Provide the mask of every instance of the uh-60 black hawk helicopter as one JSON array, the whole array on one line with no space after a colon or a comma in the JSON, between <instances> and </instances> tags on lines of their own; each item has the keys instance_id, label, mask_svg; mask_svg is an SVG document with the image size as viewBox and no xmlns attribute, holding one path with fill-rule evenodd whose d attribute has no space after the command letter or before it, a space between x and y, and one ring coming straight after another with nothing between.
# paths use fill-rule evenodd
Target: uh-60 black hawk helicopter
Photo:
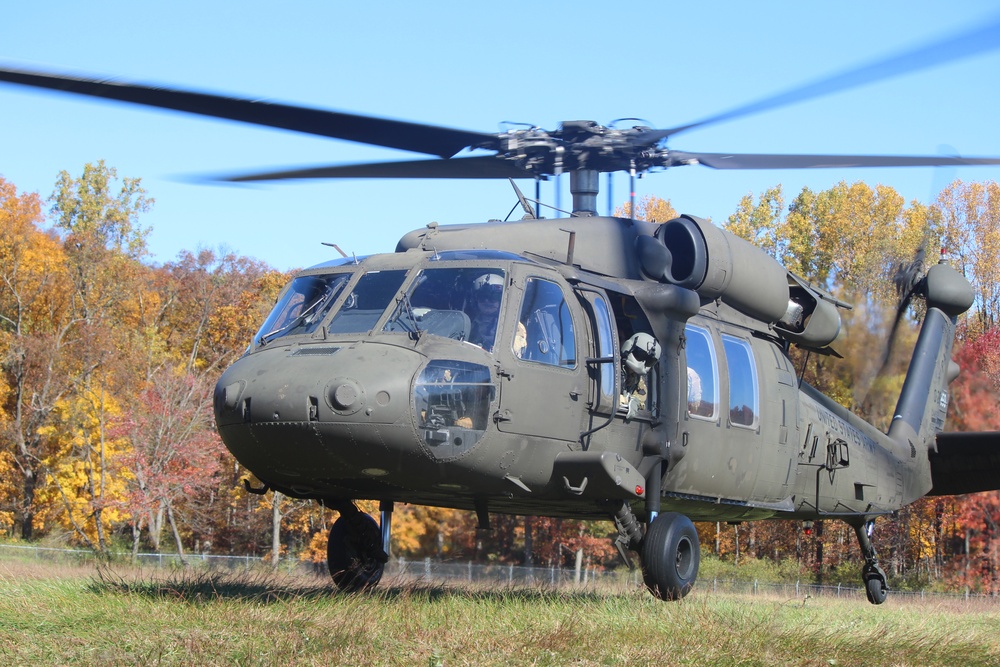
<instances>
[{"instance_id":1,"label":"uh-60 black hawk helicopter","mask_svg":"<svg viewBox=\"0 0 1000 667\"><path fill-rule=\"evenodd\" d=\"M870 538L875 521L928 494L955 494L1000 488L997 434L942 433L952 380L959 371L950 359L956 319L971 306L974 294L963 276L943 262L910 279L908 295L924 298L927 310L891 426L885 434L800 380L789 358L790 345L826 354L840 331L839 300L807 284L750 243L689 214L660 225L595 214L599 173L623 170L635 173L693 164L736 169L1000 164L999 158L730 154L668 150L665 142L677 134L1000 46L1000 22L964 34L686 125L664 130L566 121L554 132L535 127L488 134L200 93L14 69L0 69L0 81L201 114L433 155L429 160L321 167L230 177L234 181L298 178L543 178L569 172L573 217L421 228L403 236L394 253L331 261L300 272L285 289L244 355L221 376L214 394L219 435L238 460L267 486L288 496L320 500L342 513L329 532L329 566L337 585L348 590L377 584L388 558L392 504L402 502L473 510L485 529L491 513L610 519L617 528L619 551L638 551L645 582L656 597L677 600L691 589L699 569L700 547L693 521L839 518L854 527L864 560L862 576L870 602L883 603L888 589ZM381 525L354 506L357 499L381 500ZM465 148L488 149L493 154L452 158Z\"/></svg>"}]
</instances>

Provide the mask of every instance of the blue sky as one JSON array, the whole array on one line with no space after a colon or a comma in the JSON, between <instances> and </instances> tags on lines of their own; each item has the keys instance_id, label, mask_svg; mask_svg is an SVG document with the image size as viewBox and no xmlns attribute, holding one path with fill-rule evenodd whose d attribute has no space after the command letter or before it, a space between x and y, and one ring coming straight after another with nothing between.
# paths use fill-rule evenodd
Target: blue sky
<instances>
[{"instance_id":1,"label":"blue sky","mask_svg":"<svg viewBox=\"0 0 1000 667\"><path fill-rule=\"evenodd\" d=\"M7 66L39 67L267 99L491 133L504 121L519 121L554 129L562 120L640 117L659 127L673 127L997 17L997 2L680 2L394 2L196 2L21 2L5 7L0 29L0 62ZM188 176L321 164L417 159L425 156L287 132L5 86L0 86L0 174L20 189L48 196L61 169L79 176L85 163L103 159L122 175L140 178L157 205L145 218L155 262L171 261L183 249L224 247L286 269L311 265L335 256L325 241L361 255L392 250L401 234L429 223L465 223L504 217L517 201L506 182L353 180L238 186L191 185ZM744 119L684 133L670 141L673 149L713 152L1000 155L1000 50L987 54ZM652 174L638 182L638 193L670 198L676 209L723 222L744 195L781 183L789 200L804 186L823 190L842 180L892 185L909 200L929 201L950 180L1000 180L1000 168L773 171L718 171L696 166ZM627 199L627 178L615 179L615 201ZM545 183L542 198L555 202L554 185ZM567 182L560 202L569 206Z\"/></svg>"}]
</instances>

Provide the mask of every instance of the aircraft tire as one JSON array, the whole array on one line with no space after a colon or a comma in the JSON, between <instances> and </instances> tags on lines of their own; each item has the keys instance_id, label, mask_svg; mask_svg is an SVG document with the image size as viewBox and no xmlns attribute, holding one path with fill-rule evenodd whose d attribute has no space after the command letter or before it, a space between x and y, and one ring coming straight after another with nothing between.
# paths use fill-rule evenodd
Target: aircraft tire
<instances>
[{"instance_id":1,"label":"aircraft tire","mask_svg":"<svg viewBox=\"0 0 1000 667\"><path fill-rule=\"evenodd\" d=\"M676 600L685 596L691 589L696 579L700 561L700 544L695 526L686 515L671 512L658 515L650 526L643 540L641 555L644 582L653 595L664 600Z\"/></svg>"},{"instance_id":2,"label":"aircraft tire","mask_svg":"<svg viewBox=\"0 0 1000 667\"><path fill-rule=\"evenodd\" d=\"M385 561L381 558L381 531L376 521L367 514L359 512L357 516L341 515L330 528L328 539L328 566L333 580L338 589L345 592L353 592L371 588L378 584L383 574Z\"/></svg>"},{"instance_id":3,"label":"aircraft tire","mask_svg":"<svg viewBox=\"0 0 1000 667\"><path fill-rule=\"evenodd\" d=\"M871 568L866 567L863 576L867 598L870 603L877 605L884 603L887 598L888 590L884 573L876 566Z\"/></svg>"}]
</instances>

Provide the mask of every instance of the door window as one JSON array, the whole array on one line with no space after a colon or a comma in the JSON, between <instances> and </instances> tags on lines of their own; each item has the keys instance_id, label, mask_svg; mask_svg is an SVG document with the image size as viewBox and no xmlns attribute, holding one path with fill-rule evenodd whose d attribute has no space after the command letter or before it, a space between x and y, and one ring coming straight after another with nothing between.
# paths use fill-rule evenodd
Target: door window
<instances>
[{"instance_id":1,"label":"door window","mask_svg":"<svg viewBox=\"0 0 1000 667\"><path fill-rule=\"evenodd\" d=\"M529 278L526 282L513 349L516 356L522 359L572 369L577 364L575 335L571 313L562 291L556 283L538 278Z\"/></svg>"}]
</instances>

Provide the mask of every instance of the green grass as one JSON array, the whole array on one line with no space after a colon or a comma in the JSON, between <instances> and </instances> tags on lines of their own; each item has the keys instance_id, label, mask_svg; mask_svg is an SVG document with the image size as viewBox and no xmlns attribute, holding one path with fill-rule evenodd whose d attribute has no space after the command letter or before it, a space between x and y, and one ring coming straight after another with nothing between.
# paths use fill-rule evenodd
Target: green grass
<instances>
[{"instance_id":1,"label":"green grass","mask_svg":"<svg viewBox=\"0 0 1000 667\"><path fill-rule=\"evenodd\" d=\"M785 599L714 594L697 590L679 603L660 603L643 591L577 592L530 588L452 587L391 582L372 594L345 595L334 592L324 579L256 571L233 574L194 572L145 572L119 567L100 569L0 561L0 655L6 664L324 665L775 665L1000 665L1000 606L989 602L892 600L877 608L864 601L829 598Z\"/></svg>"}]
</instances>

